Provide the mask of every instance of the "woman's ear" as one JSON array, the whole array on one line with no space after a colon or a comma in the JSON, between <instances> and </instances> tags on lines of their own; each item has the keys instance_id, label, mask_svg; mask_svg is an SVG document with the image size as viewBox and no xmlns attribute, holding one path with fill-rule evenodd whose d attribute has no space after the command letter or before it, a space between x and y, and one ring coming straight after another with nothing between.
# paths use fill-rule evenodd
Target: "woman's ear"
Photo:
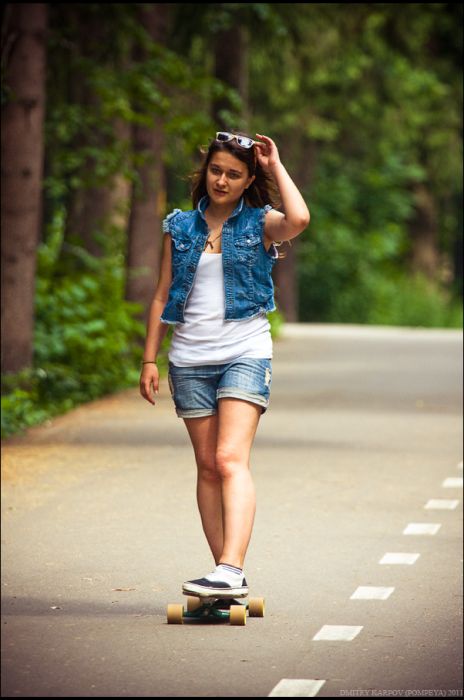
<instances>
[{"instance_id":1,"label":"woman's ear","mask_svg":"<svg viewBox=\"0 0 464 700\"><path fill-rule=\"evenodd\" d=\"M246 186L245 189L248 189L251 185L255 179L255 175L254 175L250 177Z\"/></svg>"}]
</instances>

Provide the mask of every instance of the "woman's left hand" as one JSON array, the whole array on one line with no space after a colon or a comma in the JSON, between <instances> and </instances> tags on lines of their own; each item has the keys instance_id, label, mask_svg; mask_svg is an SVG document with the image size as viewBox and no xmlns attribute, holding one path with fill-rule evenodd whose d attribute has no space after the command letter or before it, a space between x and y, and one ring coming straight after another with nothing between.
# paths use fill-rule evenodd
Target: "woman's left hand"
<instances>
[{"instance_id":1,"label":"woman's left hand","mask_svg":"<svg viewBox=\"0 0 464 700\"><path fill-rule=\"evenodd\" d=\"M256 134L256 136L264 143L255 142L255 146L258 162L264 170L269 170L281 163L277 147L274 141L270 138L264 135Z\"/></svg>"}]
</instances>

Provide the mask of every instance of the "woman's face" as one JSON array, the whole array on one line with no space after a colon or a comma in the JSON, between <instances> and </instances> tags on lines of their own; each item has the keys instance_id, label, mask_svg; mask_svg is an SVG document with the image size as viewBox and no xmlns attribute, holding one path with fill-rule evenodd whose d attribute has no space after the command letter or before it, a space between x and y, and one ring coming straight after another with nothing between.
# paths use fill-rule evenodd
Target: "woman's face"
<instances>
[{"instance_id":1,"label":"woman's face","mask_svg":"<svg viewBox=\"0 0 464 700\"><path fill-rule=\"evenodd\" d=\"M255 178L254 176L250 177L248 173L248 169L246 164L229 153L224 151L216 151L212 156L207 168L206 183L207 192L210 200L216 204L225 205L231 205L237 202L242 195L244 190L252 183Z\"/></svg>"}]
</instances>

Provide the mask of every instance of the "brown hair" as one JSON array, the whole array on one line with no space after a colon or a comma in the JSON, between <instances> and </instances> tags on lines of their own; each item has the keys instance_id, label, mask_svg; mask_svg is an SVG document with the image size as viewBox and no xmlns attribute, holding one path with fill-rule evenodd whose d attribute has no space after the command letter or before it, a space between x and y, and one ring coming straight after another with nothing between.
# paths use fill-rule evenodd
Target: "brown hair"
<instances>
[{"instance_id":1,"label":"brown hair","mask_svg":"<svg viewBox=\"0 0 464 700\"><path fill-rule=\"evenodd\" d=\"M229 153L236 158L246 164L250 178L253 174L256 178L244 193L245 204L252 207L261 208L269 203L274 209L280 206L279 193L273 179L261 166L257 160L254 147L248 149L238 145L236 139L226 142L220 142L214 139L210 144L207 150L202 149L201 153L205 156L200 168L191 175L191 192L193 208L197 207L202 197L207 194L206 183L207 168L214 153L224 151ZM248 136L241 132L234 131L230 133L244 136Z\"/></svg>"}]
</instances>

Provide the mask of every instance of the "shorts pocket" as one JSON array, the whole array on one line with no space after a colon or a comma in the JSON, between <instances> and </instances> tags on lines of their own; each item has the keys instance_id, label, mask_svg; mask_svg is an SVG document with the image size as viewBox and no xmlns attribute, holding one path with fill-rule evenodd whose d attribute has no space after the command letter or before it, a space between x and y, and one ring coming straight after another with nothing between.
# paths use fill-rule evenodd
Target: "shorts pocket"
<instances>
[{"instance_id":1,"label":"shorts pocket","mask_svg":"<svg viewBox=\"0 0 464 700\"><path fill-rule=\"evenodd\" d=\"M168 383L171 395L172 396L174 396L174 387L172 378L170 372L168 372Z\"/></svg>"}]
</instances>

